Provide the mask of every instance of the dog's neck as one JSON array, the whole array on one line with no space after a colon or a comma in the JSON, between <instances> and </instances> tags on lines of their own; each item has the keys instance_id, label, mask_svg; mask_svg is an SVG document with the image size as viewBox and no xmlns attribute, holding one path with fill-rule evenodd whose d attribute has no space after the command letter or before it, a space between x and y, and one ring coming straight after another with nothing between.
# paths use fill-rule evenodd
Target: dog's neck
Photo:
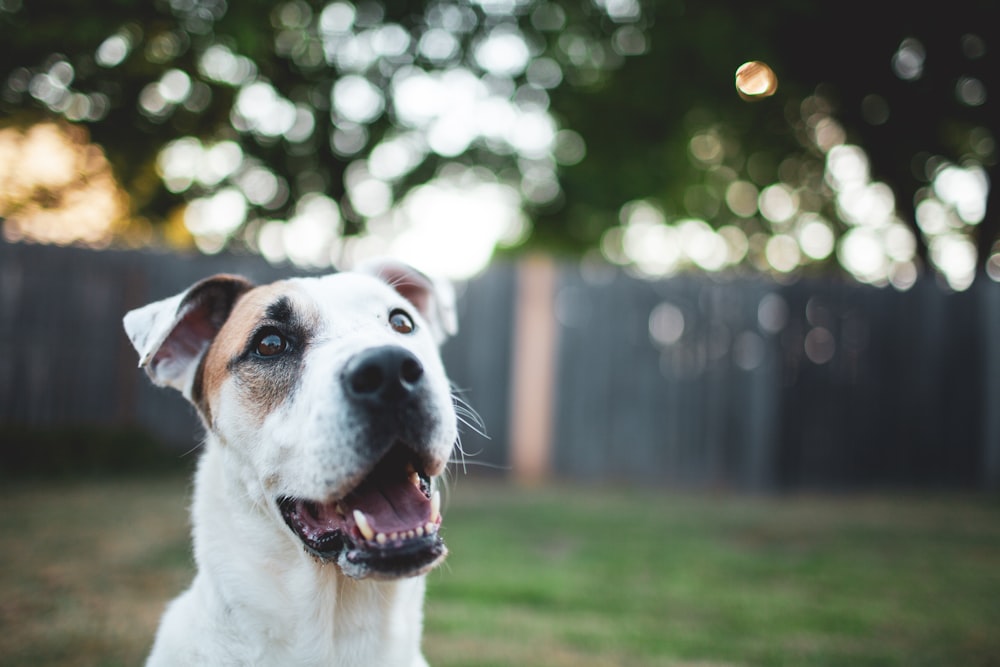
<instances>
[{"instance_id":1,"label":"dog's neck","mask_svg":"<svg viewBox=\"0 0 1000 667\"><path fill-rule=\"evenodd\" d=\"M240 622L229 624L258 636L237 638L239 642L263 642L269 644L259 650L284 649L289 664L323 664L327 655L338 664L423 664L419 656L425 582L423 577L392 581L353 580L343 575L335 564L319 562L287 535L272 507L247 502L247 496L258 499L262 492L252 480L237 479L231 472L237 468L223 459L233 454L210 436L199 465L194 504L196 557L199 574L194 586L210 586L226 608L217 610L222 617L241 616ZM386 656L381 651L400 648L404 655ZM210 512L197 510L199 503L215 508ZM270 659L266 664L280 664Z\"/></svg>"}]
</instances>

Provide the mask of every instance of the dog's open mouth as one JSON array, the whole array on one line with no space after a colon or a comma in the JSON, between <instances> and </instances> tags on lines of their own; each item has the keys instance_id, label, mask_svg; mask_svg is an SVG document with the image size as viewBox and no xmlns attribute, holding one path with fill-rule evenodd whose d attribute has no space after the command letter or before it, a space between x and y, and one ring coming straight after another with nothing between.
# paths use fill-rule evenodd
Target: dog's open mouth
<instances>
[{"instance_id":1,"label":"dog's open mouth","mask_svg":"<svg viewBox=\"0 0 1000 667\"><path fill-rule=\"evenodd\" d=\"M322 560L336 562L347 575L358 579L369 577L387 579L415 576L431 569L446 556L447 550L439 534L441 521L439 493L431 489L430 479L420 468L411 452L405 446L396 445L355 489L339 500L320 502L288 497L279 498L278 505L284 520L311 553Z\"/></svg>"}]
</instances>

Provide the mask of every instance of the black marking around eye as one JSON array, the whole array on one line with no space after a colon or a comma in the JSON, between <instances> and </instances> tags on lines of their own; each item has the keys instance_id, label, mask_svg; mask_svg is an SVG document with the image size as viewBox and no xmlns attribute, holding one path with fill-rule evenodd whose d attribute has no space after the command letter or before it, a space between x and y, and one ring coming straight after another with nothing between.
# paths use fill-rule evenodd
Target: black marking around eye
<instances>
[{"instance_id":1,"label":"black marking around eye","mask_svg":"<svg viewBox=\"0 0 1000 667\"><path fill-rule=\"evenodd\" d=\"M286 296L282 296L265 308L262 318L250 333L242 353L237 357L231 360L229 365L231 370L238 364L247 360L252 356L257 343L262 336L269 332L276 332L287 340L289 348L288 352L299 350L306 342L308 338L308 328L305 322L298 314L291 299Z\"/></svg>"},{"instance_id":2,"label":"black marking around eye","mask_svg":"<svg viewBox=\"0 0 1000 667\"><path fill-rule=\"evenodd\" d=\"M286 296L283 296L268 306L265 312L265 317L272 321L288 325L292 325L295 319L295 310L290 299Z\"/></svg>"}]
</instances>

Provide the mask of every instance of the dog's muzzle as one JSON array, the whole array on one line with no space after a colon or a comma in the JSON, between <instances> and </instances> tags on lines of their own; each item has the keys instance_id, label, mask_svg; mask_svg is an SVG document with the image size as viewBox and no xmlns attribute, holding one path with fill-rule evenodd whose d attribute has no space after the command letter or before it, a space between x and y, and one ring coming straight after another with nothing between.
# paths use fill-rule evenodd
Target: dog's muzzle
<instances>
[{"instance_id":1,"label":"dog's muzzle","mask_svg":"<svg viewBox=\"0 0 1000 667\"><path fill-rule=\"evenodd\" d=\"M424 390L424 370L418 359L406 349L394 345L364 350L349 361L341 377L344 394L368 426L365 432L374 464L357 486L334 500L319 501L287 497L278 498L278 506L285 521L311 554L325 561L336 562L346 575L356 578L392 579L425 573L443 560L448 552L439 534L441 521L439 492L432 490L432 481L417 445L428 420L421 407Z\"/></svg>"}]
</instances>

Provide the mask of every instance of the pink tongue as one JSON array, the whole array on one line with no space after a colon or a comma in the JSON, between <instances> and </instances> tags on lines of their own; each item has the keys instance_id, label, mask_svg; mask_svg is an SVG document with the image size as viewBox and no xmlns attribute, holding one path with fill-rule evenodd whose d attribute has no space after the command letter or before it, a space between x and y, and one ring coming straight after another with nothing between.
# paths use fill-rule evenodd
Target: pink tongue
<instances>
[{"instance_id":1,"label":"pink tongue","mask_svg":"<svg viewBox=\"0 0 1000 667\"><path fill-rule=\"evenodd\" d=\"M412 530L427 523L430 519L431 510L429 501L424 494L406 479L393 480L383 478L372 480L367 480L343 501L352 510L356 509L364 512L373 530L377 533L387 534Z\"/></svg>"}]
</instances>

